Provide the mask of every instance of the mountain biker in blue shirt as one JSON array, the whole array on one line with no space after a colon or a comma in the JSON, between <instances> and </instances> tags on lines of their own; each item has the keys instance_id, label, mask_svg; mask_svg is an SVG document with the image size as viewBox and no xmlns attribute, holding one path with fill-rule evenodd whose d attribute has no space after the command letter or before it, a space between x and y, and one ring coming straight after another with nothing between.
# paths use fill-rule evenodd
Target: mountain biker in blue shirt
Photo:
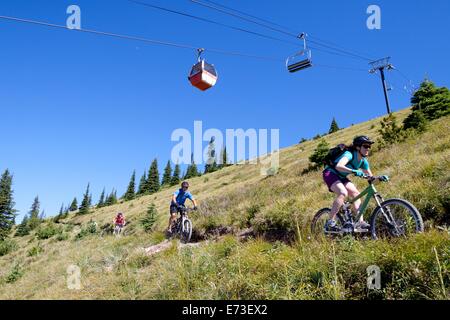
<instances>
[{"instance_id":1,"label":"mountain biker in blue shirt","mask_svg":"<svg viewBox=\"0 0 450 320\"><path fill-rule=\"evenodd\" d=\"M347 196L354 198L360 194L355 185L346 177L352 173L358 177L373 176L367 159L371 147L374 143L368 136L358 136L353 140L353 144L349 147L349 151L345 152L334 161L335 167L327 166L323 172L323 178L328 187L330 192L334 192L337 196L333 204L330 215L325 227L327 231L340 231L340 229L336 224L336 216L344 203ZM355 228L367 229L371 226L364 221L362 217L360 221L356 223ZM354 203L354 209L357 213L362 202L359 200Z\"/></svg>"},{"instance_id":2,"label":"mountain biker in blue shirt","mask_svg":"<svg viewBox=\"0 0 450 320\"><path fill-rule=\"evenodd\" d=\"M181 183L181 188L173 193L171 200L170 209L170 216L169 221L168 232L171 232L172 224L176 221L180 206L184 206L186 200L189 199L194 205L194 210L197 210L197 203L192 194L188 191L189 185L190 184L186 181L185 181Z\"/></svg>"}]
</instances>

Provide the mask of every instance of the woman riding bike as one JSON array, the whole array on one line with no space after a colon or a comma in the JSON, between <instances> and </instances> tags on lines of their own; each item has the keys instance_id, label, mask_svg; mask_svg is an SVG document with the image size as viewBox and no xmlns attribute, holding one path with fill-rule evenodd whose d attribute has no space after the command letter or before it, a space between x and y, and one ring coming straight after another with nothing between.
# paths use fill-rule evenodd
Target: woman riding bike
<instances>
[{"instance_id":1,"label":"woman riding bike","mask_svg":"<svg viewBox=\"0 0 450 320\"><path fill-rule=\"evenodd\" d=\"M197 205L196 201L193 196L188 190L189 186L189 184L187 181L183 181L180 189L174 192L172 196L170 207L170 216L169 221L168 232L170 233L172 228L172 224L176 221L178 212L180 206L184 206L186 199L188 199L192 202L194 206L193 210L197 210Z\"/></svg>"},{"instance_id":2,"label":"woman riding bike","mask_svg":"<svg viewBox=\"0 0 450 320\"><path fill-rule=\"evenodd\" d=\"M337 232L341 231L336 222L336 216L343 205L346 198L349 196L353 198L360 194L356 187L346 176L353 174L358 177L373 176L367 160L371 147L374 143L368 136L359 136L354 139L352 144L343 154L333 161L334 166L327 166L323 172L323 179L330 191L337 195L331 210L329 219L325 225L325 230L329 232ZM354 229L369 229L370 225L363 220L362 216L360 220L356 224ZM359 200L354 203L354 209L357 213L362 202Z\"/></svg>"}]
</instances>

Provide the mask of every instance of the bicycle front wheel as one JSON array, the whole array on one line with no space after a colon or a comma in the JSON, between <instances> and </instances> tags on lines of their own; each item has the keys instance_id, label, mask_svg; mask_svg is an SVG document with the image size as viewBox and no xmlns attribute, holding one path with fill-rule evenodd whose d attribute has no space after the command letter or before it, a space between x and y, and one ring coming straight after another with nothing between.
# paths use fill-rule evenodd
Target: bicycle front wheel
<instances>
[{"instance_id":1,"label":"bicycle front wheel","mask_svg":"<svg viewBox=\"0 0 450 320\"><path fill-rule=\"evenodd\" d=\"M190 240L192 235L192 222L188 219L184 219L182 223L181 237L183 242L187 244Z\"/></svg>"},{"instance_id":2,"label":"bicycle front wheel","mask_svg":"<svg viewBox=\"0 0 450 320\"><path fill-rule=\"evenodd\" d=\"M384 202L374 210L370 221L372 238L374 239L385 238L406 237L414 233L419 233L424 231L424 227L422 218L418 210L410 203L402 199L389 199Z\"/></svg>"}]
</instances>

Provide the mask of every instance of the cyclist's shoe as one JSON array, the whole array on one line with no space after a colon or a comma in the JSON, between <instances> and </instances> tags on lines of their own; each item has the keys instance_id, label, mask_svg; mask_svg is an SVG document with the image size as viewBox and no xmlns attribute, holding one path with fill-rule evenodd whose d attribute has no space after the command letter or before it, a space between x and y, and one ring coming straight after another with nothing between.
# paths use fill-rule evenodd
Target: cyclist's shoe
<instances>
[{"instance_id":1,"label":"cyclist's shoe","mask_svg":"<svg viewBox=\"0 0 450 320\"><path fill-rule=\"evenodd\" d=\"M328 220L325 225L324 229L325 233L337 233L341 231L341 229L338 225L337 227L336 221L332 220Z\"/></svg>"},{"instance_id":2,"label":"cyclist's shoe","mask_svg":"<svg viewBox=\"0 0 450 320\"><path fill-rule=\"evenodd\" d=\"M364 231L368 231L370 227L370 223L369 225L368 223L364 221L360 221L355 224L355 230Z\"/></svg>"}]
</instances>

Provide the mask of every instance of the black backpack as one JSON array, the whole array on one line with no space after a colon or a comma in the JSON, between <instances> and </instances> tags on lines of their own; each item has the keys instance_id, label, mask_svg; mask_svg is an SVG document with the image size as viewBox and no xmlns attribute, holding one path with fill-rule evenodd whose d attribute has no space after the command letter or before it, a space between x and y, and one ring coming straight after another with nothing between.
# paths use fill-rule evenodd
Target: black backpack
<instances>
[{"instance_id":1,"label":"black backpack","mask_svg":"<svg viewBox=\"0 0 450 320\"><path fill-rule=\"evenodd\" d=\"M324 164L334 168L336 164L335 165L335 160L339 158L341 156L347 151L351 151L349 147L344 144L340 144L335 147L330 149L328 153L323 160Z\"/></svg>"}]
</instances>

